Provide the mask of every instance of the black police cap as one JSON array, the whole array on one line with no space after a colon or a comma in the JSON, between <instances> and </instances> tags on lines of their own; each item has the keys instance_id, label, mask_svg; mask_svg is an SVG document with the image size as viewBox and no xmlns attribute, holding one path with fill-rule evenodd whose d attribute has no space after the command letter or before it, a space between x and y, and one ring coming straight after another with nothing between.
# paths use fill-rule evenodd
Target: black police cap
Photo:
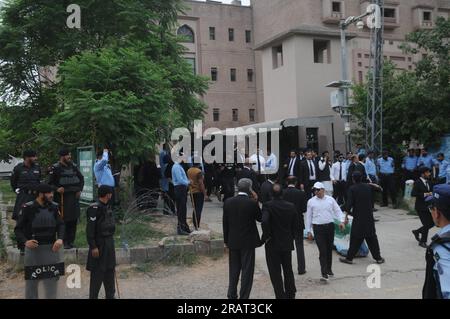
<instances>
[{"instance_id":1,"label":"black police cap","mask_svg":"<svg viewBox=\"0 0 450 319\"><path fill-rule=\"evenodd\" d=\"M45 184L38 184L33 187L35 191L37 191L39 193L50 193L54 191L54 189L51 185Z\"/></svg>"},{"instance_id":2,"label":"black police cap","mask_svg":"<svg viewBox=\"0 0 450 319\"><path fill-rule=\"evenodd\" d=\"M64 148L63 148L61 149L60 149L58 154L60 155L58 156L65 156L69 155L70 151L68 149Z\"/></svg>"},{"instance_id":3,"label":"black police cap","mask_svg":"<svg viewBox=\"0 0 450 319\"><path fill-rule=\"evenodd\" d=\"M104 197L108 194L112 194L113 192L113 188L109 186L103 185L98 188L98 196L99 198Z\"/></svg>"},{"instance_id":4,"label":"black police cap","mask_svg":"<svg viewBox=\"0 0 450 319\"><path fill-rule=\"evenodd\" d=\"M37 154L36 151L29 149L27 151L26 149L23 153L23 158L36 157Z\"/></svg>"},{"instance_id":5,"label":"black police cap","mask_svg":"<svg viewBox=\"0 0 450 319\"><path fill-rule=\"evenodd\" d=\"M421 166L419 169L419 173L422 174L426 173L427 172L431 172L430 168L429 168L425 166Z\"/></svg>"}]
</instances>

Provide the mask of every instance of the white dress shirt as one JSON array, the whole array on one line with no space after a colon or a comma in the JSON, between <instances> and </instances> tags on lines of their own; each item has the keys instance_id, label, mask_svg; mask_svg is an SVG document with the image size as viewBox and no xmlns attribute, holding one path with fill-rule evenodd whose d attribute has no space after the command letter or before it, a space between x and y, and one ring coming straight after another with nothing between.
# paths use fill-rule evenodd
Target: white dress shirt
<instances>
[{"instance_id":1,"label":"white dress shirt","mask_svg":"<svg viewBox=\"0 0 450 319\"><path fill-rule=\"evenodd\" d=\"M312 225L320 225L332 223L337 219L340 223L344 219L344 215L342 211L336 201L331 196L325 195L324 198L320 199L316 196L310 199L307 204L306 223L306 227L307 232L311 232L312 229Z\"/></svg>"},{"instance_id":2,"label":"white dress shirt","mask_svg":"<svg viewBox=\"0 0 450 319\"><path fill-rule=\"evenodd\" d=\"M250 157L250 161L253 165L252 168L255 172L259 172L258 169L258 156L255 154L254 154ZM263 156L259 155L260 165L261 172L262 174L265 170L265 160Z\"/></svg>"},{"instance_id":3,"label":"white dress shirt","mask_svg":"<svg viewBox=\"0 0 450 319\"><path fill-rule=\"evenodd\" d=\"M266 164L265 166L267 171L271 173L276 173L278 170L278 161L276 155L273 153L271 153L266 162Z\"/></svg>"},{"instance_id":4,"label":"white dress shirt","mask_svg":"<svg viewBox=\"0 0 450 319\"><path fill-rule=\"evenodd\" d=\"M332 181L345 181L346 179L346 171L347 173L346 165L344 162L340 162L338 161L333 164L330 171L330 176ZM342 165L342 175L340 180L339 178L340 170L340 166Z\"/></svg>"},{"instance_id":5,"label":"white dress shirt","mask_svg":"<svg viewBox=\"0 0 450 319\"><path fill-rule=\"evenodd\" d=\"M293 158L291 158L289 163L288 168L288 170L290 166L289 175L290 176L294 176L294 169L296 162L297 158L295 157Z\"/></svg>"}]
</instances>

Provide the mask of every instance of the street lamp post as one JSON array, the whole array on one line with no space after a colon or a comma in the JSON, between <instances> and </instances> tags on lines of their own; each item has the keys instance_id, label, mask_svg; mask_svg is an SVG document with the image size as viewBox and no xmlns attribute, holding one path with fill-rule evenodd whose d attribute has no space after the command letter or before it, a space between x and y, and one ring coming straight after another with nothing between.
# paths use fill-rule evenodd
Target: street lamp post
<instances>
[{"instance_id":1,"label":"street lamp post","mask_svg":"<svg viewBox=\"0 0 450 319\"><path fill-rule=\"evenodd\" d=\"M346 30L351 24L356 24L359 29L363 29L365 23L361 20L375 12L371 11L368 11L360 16L354 17L350 17L346 19L341 20L340 26L341 38L341 84L339 88L343 97L342 106L339 111L341 116L344 120L345 126L344 131L346 143L346 150L347 152L351 150L351 114L349 108L349 90L351 86L351 82L348 78L348 70L347 47Z\"/></svg>"}]
</instances>

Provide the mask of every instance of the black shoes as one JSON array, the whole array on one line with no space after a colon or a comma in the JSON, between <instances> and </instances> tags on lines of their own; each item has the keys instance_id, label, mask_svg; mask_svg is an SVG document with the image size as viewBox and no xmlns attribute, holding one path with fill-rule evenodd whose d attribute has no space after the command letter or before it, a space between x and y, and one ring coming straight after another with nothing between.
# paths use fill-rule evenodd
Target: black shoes
<instances>
[{"instance_id":1,"label":"black shoes","mask_svg":"<svg viewBox=\"0 0 450 319\"><path fill-rule=\"evenodd\" d=\"M302 271L298 271L298 275L302 275L306 274L306 270Z\"/></svg>"},{"instance_id":2,"label":"black shoes","mask_svg":"<svg viewBox=\"0 0 450 319\"><path fill-rule=\"evenodd\" d=\"M340 262L348 264L353 264L353 261L352 260L348 260L348 259L344 257L340 257L339 260Z\"/></svg>"},{"instance_id":3,"label":"black shoes","mask_svg":"<svg viewBox=\"0 0 450 319\"><path fill-rule=\"evenodd\" d=\"M329 278L328 274L322 274L322 278L321 276L320 281L324 283L328 283L329 279Z\"/></svg>"},{"instance_id":4,"label":"black shoes","mask_svg":"<svg viewBox=\"0 0 450 319\"><path fill-rule=\"evenodd\" d=\"M420 238L419 234L420 234L418 230L413 230L412 232L416 240L420 243Z\"/></svg>"},{"instance_id":5,"label":"black shoes","mask_svg":"<svg viewBox=\"0 0 450 319\"><path fill-rule=\"evenodd\" d=\"M327 275L330 277L334 277L334 273L330 270Z\"/></svg>"},{"instance_id":6,"label":"black shoes","mask_svg":"<svg viewBox=\"0 0 450 319\"><path fill-rule=\"evenodd\" d=\"M377 260L376 261L377 264L381 264L385 263L385 259L383 258L381 258Z\"/></svg>"}]
</instances>

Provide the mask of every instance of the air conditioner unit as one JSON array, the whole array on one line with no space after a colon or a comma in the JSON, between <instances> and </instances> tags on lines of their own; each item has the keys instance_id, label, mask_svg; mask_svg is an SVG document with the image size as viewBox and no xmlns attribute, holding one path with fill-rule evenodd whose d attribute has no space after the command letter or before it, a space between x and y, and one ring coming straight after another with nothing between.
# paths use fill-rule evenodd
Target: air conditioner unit
<instances>
[{"instance_id":1,"label":"air conditioner unit","mask_svg":"<svg viewBox=\"0 0 450 319\"><path fill-rule=\"evenodd\" d=\"M336 90L330 93L330 102L331 106L334 111L339 111L340 108L344 106L344 95L342 90Z\"/></svg>"}]
</instances>

